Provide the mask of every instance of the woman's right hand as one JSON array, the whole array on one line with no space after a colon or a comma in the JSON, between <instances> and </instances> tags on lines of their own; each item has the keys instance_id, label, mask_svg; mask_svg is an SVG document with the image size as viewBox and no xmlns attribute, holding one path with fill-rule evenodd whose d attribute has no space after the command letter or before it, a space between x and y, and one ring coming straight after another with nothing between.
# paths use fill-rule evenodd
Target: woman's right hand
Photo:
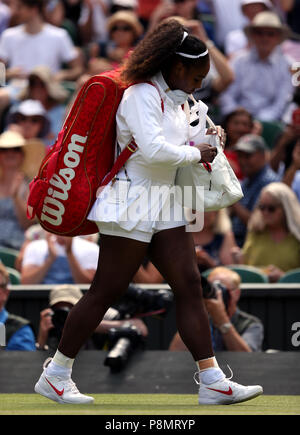
<instances>
[{"instance_id":1,"label":"woman's right hand","mask_svg":"<svg viewBox=\"0 0 300 435\"><path fill-rule=\"evenodd\" d=\"M204 163L208 162L211 163L214 159L216 156L218 151L216 147L213 147L212 145L205 143L201 143L203 144L195 145L196 148L200 150L201 154L201 161L200 159L199 163Z\"/></svg>"}]
</instances>

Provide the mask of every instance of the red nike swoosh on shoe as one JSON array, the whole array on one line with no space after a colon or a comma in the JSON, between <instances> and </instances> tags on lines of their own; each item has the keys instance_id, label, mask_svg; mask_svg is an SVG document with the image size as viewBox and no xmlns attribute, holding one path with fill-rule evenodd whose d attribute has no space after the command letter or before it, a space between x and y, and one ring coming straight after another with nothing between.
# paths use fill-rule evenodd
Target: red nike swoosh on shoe
<instances>
[{"instance_id":1,"label":"red nike swoosh on shoe","mask_svg":"<svg viewBox=\"0 0 300 435\"><path fill-rule=\"evenodd\" d=\"M58 395L58 396L62 396L63 392L64 394L64 389L63 389L60 391L54 387L50 381L46 378L45 378L48 383L52 388Z\"/></svg>"},{"instance_id":2,"label":"red nike swoosh on shoe","mask_svg":"<svg viewBox=\"0 0 300 435\"><path fill-rule=\"evenodd\" d=\"M222 390L215 389L207 387L206 388L210 390L211 390L227 395L232 395L233 392L232 391L231 387L228 388L230 389L226 391Z\"/></svg>"}]
</instances>

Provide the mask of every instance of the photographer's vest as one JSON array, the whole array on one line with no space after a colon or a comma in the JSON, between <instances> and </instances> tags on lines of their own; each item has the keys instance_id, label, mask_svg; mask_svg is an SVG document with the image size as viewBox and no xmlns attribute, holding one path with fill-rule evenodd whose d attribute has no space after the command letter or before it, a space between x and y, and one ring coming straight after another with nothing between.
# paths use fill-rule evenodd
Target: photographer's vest
<instances>
[{"instance_id":1,"label":"photographer's vest","mask_svg":"<svg viewBox=\"0 0 300 435\"><path fill-rule=\"evenodd\" d=\"M235 314L232 316L231 321L232 324L240 336L252 325L255 324L260 324L262 323L260 319L248 313L244 312L239 309L237 309ZM212 338L214 347L216 351L226 350L224 344L221 332L216 328L212 325Z\"/></svg>"},{"instance_id":2,"label":"photographer's vest","mask_svg":"<svg viewBox=\"0 0 300 435\"><path fill-rule=\"evenodd\" d=\"M6 335L6 341L7 345L8 343L11 338L18 330L27 325L30 325L30 322L28 320L21 317L9 313L7 319L5 323Z\"/></svg>"},{"instance_id":3,"label":"photographer's vest","mask_svg":"<svg viewBox=\"0 0 300 435\"><path fill-rule=\"evenodd\" d=\"M244 312L240 310L238 310L236 314L237 314L235 317L235 314L231 320L231 321L237 331L240 335L242 335L250 325L254 324L261 323L260 319L250 314Z\"/></svg>"}]
</instances>

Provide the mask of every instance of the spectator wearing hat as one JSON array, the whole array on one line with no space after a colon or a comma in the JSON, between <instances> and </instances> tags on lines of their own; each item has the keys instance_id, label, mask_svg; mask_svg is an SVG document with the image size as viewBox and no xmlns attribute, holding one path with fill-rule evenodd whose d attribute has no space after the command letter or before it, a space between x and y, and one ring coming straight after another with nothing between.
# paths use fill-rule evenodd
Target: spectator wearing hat
<instances>
[{"instance_id":1,"label":"spectator wearing hat","mask_svg":"<svg viewBox=\"0 0 300 435\"><path fill-rule=\"evenodd\" d=\"M36 100L41 103L45 111L45 116L47 117L49 124L49 128L47 134L44 138L45 146L50 146L54 143L61 128L64 120L66 109L66 103L68 96L68 91L64 89L60 82L56 80L50 69L46 66L38 66L30 73L28 83L25 89L21 92L20 97L21 100L28 99Z\"/></svg>"},{"instance_id":2,"label":"spectator wearing hat","mask_svg":"<svg viewBox=\"0 0 300 435\"><path fill-rule=\"evenodd\" d=\"M47 65L58 80L75 80L79 77L83 70L82 60L77 48L73 44L69 36L65 30L54 26L44 21L43 14L43 10L44 4L42 0L17 0L17 7L16 9L20 22L24 24L6 29L2 34L0 40L0 60L7 66L6 75L8 82L8 86L0 90L0 110L4 110L10 103L16 101L19 93L26 85L26 79L30 73L36 66L43 65ZM67 64L67 68L62 67Z\"/></svg>"},{"instance_id":3,"label":"spectator wearing hat","mask_svg":"<svg viewBox=\"0 0 300 435\"><path fill-rule=\"evenodd\" d=\"M43 350L56 348L60 338L65 319L71 309L81 298L84 295L78 286L69 284L61 284L52 288L49 295L49 307L41 311L39 329L37 339L37 347L39 350Z\"/></svg>"},{"instance_id":4,"label":"spectator wearing hat","mask_svg":"<svg viewBox=\"0 0 300 435\"><path fill-rule=\"evenodd\" d=\"M226 37L224 47L225 53L228 57L232 57L237 54L241 50L249 48L249 41L243 29L235 29L228 33ZM273 6L270 0L242 0L241 5L241 9L243 14L250 23L251 23L257 14L264 11L272 10Z\"/></svg>"},{"instance_id":5,"label":"spectator wearing hat","mask_svg":"<svg viewBox=\"0 0 300 435\"><path fill-rule=\"evenodd\" d=\"M235 80L230 86L222 95L220 99L221 108L223 115L230 113L239 106L246 108L256 119L263 121L271 121L280 120L289 101L290 101L292 92L292 83L289 62L282 52L279 46L287 36L287 30L275 13L267 11L257 14L252 22L245 29L246 34L249 38L253 46L250 50L233 59L232 64L235 75Z\"/></svg>"},{"instance_id":6,"label":"spectator wearing hat","mask_svg":"<svg viewBox=\"0 0 300 435\"><path fill-rule=\"evenodd\" d=\"M26 211L27 206L28 186L30 181L36 174L42 159L45 154L45 148L43 144L33 143L28 145L24 138L20 133L8 130L0 135L0 224L1 228L0 235L0 246L9 247L19 250L24 240L24 232L31 224L27 218Z\"/></svg>"},{"instance_id":7,"label":"spectator wearing hat","mask_svg":"<svg viewBox=\"0 0 300 435\"><path fill-rule=\"evenodd\" d=\"M107 21L108 37L108 41L104 43L100 43L95 50L95 45L91 50L92 58L89 64L89 69L91 74L95 74L100 73L106 70L116 68L125 60L129 53L134 47L143 34L144 30L135 13L130 11L119 11L112 15Z\"/></svg>"},{"instance_id":8,"label":"spectator wearing hat","mask_svg":"<svg viewBox=\"0 0 300 435\"><path fill-rule=\"evenodd\" d=\"M56 349L60 339L65 321L69 312L76 303L83 297L83 293L77 285L63 284L55 286L50 292L49 299L49 307L41 311L40 318L39 331L37 341L37 348L43 350L52 349ZM102 348L105 342L105 337L110 328L120 328L125 322L134 325L145 338L148 333L147 327L141 319L134 318L123 320L109 320L110 316L110 308L102 321L98 326L92 336L85 345L85 349Z\"/></svg>"},{"instance_id":9,"label":"spectator wearing hat","mask_svg":"<svg viewBox=\"0 0 300 435\"><path fill-rule=\"evenodd\" d=\"M56 284L67 283L71 284L88 283L92 282L97 267L99 252L99 248L98 244L84 239L81 237L67 237L56 235L46 232L45 238L37 240L28 243L24 251L21 269L21 280L22 284Z\"/></svg>"},{"instance_id":10,"label":"spectator wearing hat","mask_svg":"<svg viewBox=\"0 0 300 435\"><path fill-rule=\"evenodd\" d=\"M228 160L238 179L243 179L243 174L239 165L236 150L235 152L234 147L239 139L243 136L250 134L255 134L260 135L262 130L262 126L260 122L254 119L252 115L244 108L238 108L230 113L223 119L222 126L226 133L226 148L223 150Z\"/></svg>"},{"instance_id":11,"label":"spectator wearing hat","mask_svg":"<svg viewBox=\"0 0 300 435\"><path fill-rule=\"evenodd\" d=\"M246 135L239 139L234 148L237 154L238 160L241 170L245 177L241 183L244 196L239 202L231 206L232 227L235 237L238 246L242 246L244 242L246 234L247 224L250 217L251 213L255 206L262 188L266 185L275 181L279 181L279 177L270 167L268 163L268 151L267 146L263 138L257 135Z\"/></svg>"},{"instance_id":12,"label":"spectator wearing hat","mask_svg":"<svg viewBox=\"0 0 300 435\"><path fill-rule=\"evenodd\" d=\"M21 102L15 106L11 108L7 119L8 125L8 129L16 128L23 136L26 141L31 142L35 140L41 142L48 135L50 128L50 123L48 119L46 110L38 100L32 100L28 99Z\"/></svg>"},{"instance_id":13,"label":"spectator wearing hat","mask_svg":"<svg viewBox=\"0 0 300 435\"><path fill-rule=\"evenodd\" d=\"M35 344L35 336L29 320L26 319L8 312L5 307L10 294L9 283L9 274L4 265L0 261L0 324L5 324L5 336L6 350L20 351L33 351L36 349Z\"/></svg>"}]
</instances>

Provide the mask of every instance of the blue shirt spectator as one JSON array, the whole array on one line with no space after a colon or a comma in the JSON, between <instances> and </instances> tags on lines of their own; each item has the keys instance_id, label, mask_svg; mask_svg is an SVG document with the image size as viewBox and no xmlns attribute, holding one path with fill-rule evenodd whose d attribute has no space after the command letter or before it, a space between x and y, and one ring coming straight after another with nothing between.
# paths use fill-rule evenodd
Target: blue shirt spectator
<instances>
[{"instance_id":1,"label":"blue shirt spectator","mask_svg":"<svg viewBox=\"0 0 300 435\"><path fill-rule=\"evenodd\" d=\"M0 312L0 323L6 324L11 318L14 322L14 328L17 330L11 335L6 343L6 350L11 350L15 351L17 350L32 351L36 351L35 338L32 328L29 324L22 324L25 323L29 323L25 319L15 316L11 317L11 315L3 308Z\"/></svg>"},{"instance_id":2,"label":"blue shirt spectator","mask_svg":"<svg viewBox=\"0 0 300 435\"><path fill-rule=\"evenodd\" d=\"M9 284L9 274L5 266L0 261L0 324L5 324L5 340L6 350L23 350L32 351L36 350L35 341L35 336L28 320L18 316L8 313L5 307L7 301L10 293Z\"/></svg>"},{"instance_id":3,"label":"blue shirt spectator","mask_svg":"<svg viewBox=\"0 0 300 435\"><path fill-rule=\"evenodd\" d=\"M246 52L234 59L232 65L235 75L235 80L223 94L220 100L222 111L225 115L232 112L239 107L244 107L256 118L263 121L267 121L280 120L290 100L292 92L292 88L291 75L289 71L290 66L287 60L279 49L273 52L269 58L261 60L254 48L250 52Z\"/></svg>"},{"instance_id":4,"label":"blue shirt spectator","mask_svg":"<svg viewBox=\"0 0 300 435\"><path fill-rule=\"evenodd\" d=\"M80 237L73 238L55 235L45 232L45 238L29 242L25 247L21 270L21 280L22 284L36 284L40 283L44 284L79 283L90 283L94 276L98 261L99 253L99 248L98 244Z\"/></svg>"},{"instance_id":5,"label":"blue shirt spectator","mask_svg":"<svg viewBox=\"0 0 300 435\"><path fill-rule=\"evenodd\" d=\"M253 45L252 50L244 52L232 60L232 65L235 75L235 80L231 85L223 94L220 99L222 113L225 115L233 111L238 107L243 107L249 111L255 118L264 121L269 121L280 120L291 98L293 90L290 71L290 63L281 50L279 46L284 37L284 29L277 15L271 12L260 12L254 19L251 25L249 25L247 35L250 39Z\"/></svg>"}]
</instances>

